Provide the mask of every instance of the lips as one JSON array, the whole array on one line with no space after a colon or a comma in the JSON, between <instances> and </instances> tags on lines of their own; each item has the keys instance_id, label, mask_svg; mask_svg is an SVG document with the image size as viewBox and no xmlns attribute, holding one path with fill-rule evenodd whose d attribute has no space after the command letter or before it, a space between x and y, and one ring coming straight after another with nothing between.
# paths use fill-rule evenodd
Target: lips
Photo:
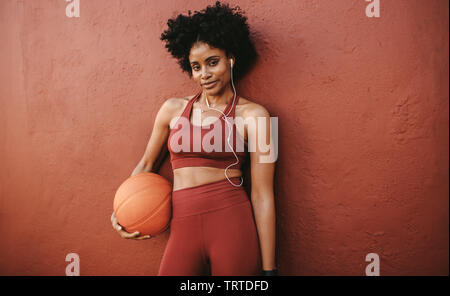
<instances>
[{"instance_id":1,"label":"lips","mask_svg":"<svg viewBox=\"0 0 450 296\"><path fill-rule=\"evenodd\" d=\"M208 89L214 87L216 85L217 81L212 82L203 84L204 87Z\"/></svg>"}]
</instances>

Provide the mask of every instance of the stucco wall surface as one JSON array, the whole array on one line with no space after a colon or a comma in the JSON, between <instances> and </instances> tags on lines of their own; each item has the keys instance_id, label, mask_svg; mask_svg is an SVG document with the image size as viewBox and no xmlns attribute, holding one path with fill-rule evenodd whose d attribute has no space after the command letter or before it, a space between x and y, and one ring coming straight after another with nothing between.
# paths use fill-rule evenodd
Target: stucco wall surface
<instances>
[{"instance_id":1,"label":"stucco wall surface","mask_svg":"<svg viewBox=\"0 0 450 296\"><path fill-rule=\"evenodd\" d=\"M368 18L365 13L367 2L360 0L321 1L313 0L243 0L229 3L245 9L260 58L250 74L237 85L239 94L266 107L271 116L278 116L279 150L275 179L278 240L277 259L281 275L365 275L365 254L378 253L381 275L448 275L449 229L448 142L449 136L448 0L410 0L382 1L380 18ZM150 240L134 241L120 238L110 226L110 217L115 190L132 172L144 152L158 107L169 97L193 95L198 89L165 50L159 36L166 26L167 19L188 10L200 10L214 1L80 0L80 18L67 18L65 11L67 3L62 0L23 1L1 0L0 5L0 179L0 275L64 275L66 253L79 253L81 275L156 275L169 233ZM173 178L168 157L159 173L169 179Z\"/></svg>"}]
</instances>

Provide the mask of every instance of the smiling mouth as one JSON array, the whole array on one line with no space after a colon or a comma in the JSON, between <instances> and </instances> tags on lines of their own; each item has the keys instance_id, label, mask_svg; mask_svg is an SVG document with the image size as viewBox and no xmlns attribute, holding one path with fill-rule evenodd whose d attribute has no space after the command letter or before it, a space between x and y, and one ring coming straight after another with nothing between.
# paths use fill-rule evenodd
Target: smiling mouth
<instances>
[{"instance_id":1,"label":"smiling mouth","mask_svg":"<svg viewBox=\"0 0 450 296\"><path fill-rule=\"evenodd\" d=\"M203 86L207 86L206 87L214 85L217 81L213 81L213 82L203 84Z\"/></svg>"}]
</instances>

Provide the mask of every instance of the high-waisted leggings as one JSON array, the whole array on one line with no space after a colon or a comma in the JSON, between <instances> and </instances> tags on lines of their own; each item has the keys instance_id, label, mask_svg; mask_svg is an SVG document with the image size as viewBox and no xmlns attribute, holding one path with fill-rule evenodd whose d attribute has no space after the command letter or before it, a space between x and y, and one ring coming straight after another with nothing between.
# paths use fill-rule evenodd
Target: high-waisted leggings
<instances>
[{"instance_id":1,"label":"high-waisted leggings","mask_svg":"<svg viewBox=\"0 0 450 296\"><path fill-rule=\"evenodd\" d=\"M170 234L166 248L163 255L158 274L160 276L190 276L201 275L224 276L259 275L261 268L261 257L259 241L250 200L243 187L236 187L231 184L225 179L220 181L172 191L172 218L170 224ZM240 177L229 178L235 185L240 183Z\"/></svg>"}]
</instances>

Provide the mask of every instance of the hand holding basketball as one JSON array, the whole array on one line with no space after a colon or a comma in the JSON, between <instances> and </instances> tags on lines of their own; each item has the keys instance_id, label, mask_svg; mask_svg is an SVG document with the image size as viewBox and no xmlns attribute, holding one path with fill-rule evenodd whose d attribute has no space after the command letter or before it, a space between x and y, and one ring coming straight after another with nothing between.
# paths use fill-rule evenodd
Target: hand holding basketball
<instances>
[{"instance_id":1,"label":"hand holding basketball","mask_svg":"<svg viewBox=\"0 0 450 296\"><path fill-rule=\"evenodd\" d=\"M140 233L137 231L133 233L130 233L124 230L123 230L122 226L119 225L113 211L111 216L111 220L113 228L117 231L122 238L131 239L141 240L144 239L148 239L152 237L153 236L149 235L140 236Z\"/></svg>"},{"instance_id":2,"label":"hand holding basketball","mask_svg":"<svg viewBox=\"0 0 450 296\"><path fill-rule=\"evenodd\" d=\"M149 172L141 172L126 179L119 187L116 192L113 204L114 211L111 219L113 226L123 238L135 238L140 239L149 238L145 235L155 236L163 232L169 228L171 217L171 202L172 184L163 177L155 173Z\"/></svg>"}]
</instances>

